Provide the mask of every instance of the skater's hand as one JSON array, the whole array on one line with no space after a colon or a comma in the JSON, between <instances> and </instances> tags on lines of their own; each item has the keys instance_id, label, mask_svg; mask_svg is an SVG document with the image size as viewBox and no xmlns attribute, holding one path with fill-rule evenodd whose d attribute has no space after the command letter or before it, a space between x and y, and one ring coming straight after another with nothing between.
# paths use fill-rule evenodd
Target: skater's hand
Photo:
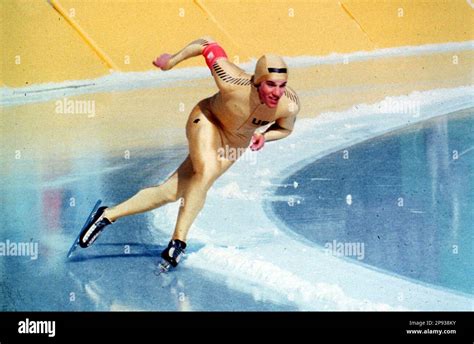
<instances>
[{"instance_id":1,"label":"skater's hand","mask_svg":"<svg viewBox=\"0 0 474 344\"><path fill-rule=\"evenodd\" d=\"M265 142L265 138L263 134L259 133L254 133L252 137L252 144L250 145L250 149L253 151L257 151L263 148Z\"/></svg>"},{"instance_id":2,"label":"skater's hand","mask_svg":"<svg viewBox=\"0 0 474 344\"><path fill-rule=\"evenodd\" d=\"M161 55L153 61L153 63L154 65L162 70L168 70L172 68L170 67L168 63L172 56L173 55L169 54L166 53Z\"/></svg>"}]
</instances>

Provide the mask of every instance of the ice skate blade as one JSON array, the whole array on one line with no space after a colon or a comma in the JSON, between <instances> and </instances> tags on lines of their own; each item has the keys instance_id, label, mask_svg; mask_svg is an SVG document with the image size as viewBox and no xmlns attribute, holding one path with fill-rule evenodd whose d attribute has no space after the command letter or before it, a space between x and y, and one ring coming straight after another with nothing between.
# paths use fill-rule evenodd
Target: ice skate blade
<instances>
[{"instance_id":1,"label":"ice skate blade","mask_svg":"<svg viewBox=\"0 0 474 344\"><path fill-rule=\"evenodd\" d=\"M171 264L165 260L162 260L158 265L155 271L155 275L158 276L164 273L166 273L170 270L171 266Z\"/></svg>"}]
</instances>

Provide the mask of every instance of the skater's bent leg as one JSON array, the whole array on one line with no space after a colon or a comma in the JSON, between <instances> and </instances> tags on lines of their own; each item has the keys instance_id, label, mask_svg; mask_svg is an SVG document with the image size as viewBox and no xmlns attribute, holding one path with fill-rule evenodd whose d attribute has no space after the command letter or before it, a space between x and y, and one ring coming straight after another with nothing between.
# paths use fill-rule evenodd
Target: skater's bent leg
<instances>
[{"instance_id":1,"label":"skater's bent leg","mask_svg":"<svg viewBox=\"0 0 474 344\"><path fill-rule=\"evenodd\" d=\"M190 158L192 162L193 174L189 181L188 185L183 194L183 198L178 217L174 233L172 239L177 240L186 241L187 234L193 222L203 207L206 198L207 192L214 182L232 163L218 158L218 150L222 144L219 130L202 112L200 107L201 103L194 108L189 117L186 128L186 132L189 144Z\"/></svg>"},{"instance_id":2,"label":"skater's bent leg","mask_svg":"<svg viewBox=\"0 0 474 344\"><path fill-rule=\"evenodd\" d=\"M175 229L172 239L177 239L185 242L190 228L195 219L201 210L203 208L207 193L212 184L219 174L217 170L205 172L197 171L190 180L188 186L183 195L183 203L181 204Z\"/></svg>"},{"instance_id":3,"label":"skater's bent leg","mask_svg":"<svg viewBox=\"0 0 474 344\"><path fill-rule=\"evenodd\" d=\"M127 200L113 207L106 209L104 216L112 222L122 217L148 211L159 207L170 202L174 202L179 198L183 196L184 191L192 175L192 166L189 155L173 175L165 182L158 186L146 188L141 190L136 194Z\"/></svg>"}]
</instances>

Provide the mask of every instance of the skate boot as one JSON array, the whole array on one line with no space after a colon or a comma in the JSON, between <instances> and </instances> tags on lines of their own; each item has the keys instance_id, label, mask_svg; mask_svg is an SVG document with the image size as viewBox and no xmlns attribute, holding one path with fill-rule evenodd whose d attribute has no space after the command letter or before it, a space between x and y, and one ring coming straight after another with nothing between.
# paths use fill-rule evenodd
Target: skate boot
<instances>
[{"instance_id":1,"label":"skate boot","mask_svg":"<svg viewBox=\"0 0 474 344\"><path fill-rule=\"evenodd\" d=\"M161 252L161 261L159 264L159 273L166 272L172 267L175 268L184 254L185 253L186 243L180 240L175 239L170 241L167 248Z\"/></svg>"},{"instance_id":2,"label":"skate boot","mask_svg":"<svg viewBox=\"0 0 474 344\"><path fill-rule=\"evenodd\" d=\"M93 244L103 230L106 226L111 224L112 222L108 220L108 219L104 217L104 210L108 208L104 206L99 208L98 208L92 219L88 222L83 230L80 235L79 239L79 243L80 247L84 248L88 247Z\"/></svg>"}]
</instances>

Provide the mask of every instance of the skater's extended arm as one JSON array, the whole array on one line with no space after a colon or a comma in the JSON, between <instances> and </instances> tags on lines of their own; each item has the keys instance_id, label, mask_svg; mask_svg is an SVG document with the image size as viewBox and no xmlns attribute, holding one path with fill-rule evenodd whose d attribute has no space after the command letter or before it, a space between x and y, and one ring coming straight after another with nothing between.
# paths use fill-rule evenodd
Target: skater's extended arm
<instances>
[{"instance_id":1,"label":"skater's extended arm","mask_svg":"<svg viewBox=\"0 0 474 344\"><path fill-rule=\"evenodd\" d=\"M181 62L192 57L202 55L203 51L209 44L214 42L212 38L208 37L202 37L190 43L178 52L172 55L168 54L163 54L153 63L157 66L163 70L168 70L172 68Z\"/></svg>"},{"instance_id":2,"label":"skater's extended arm","mask_svg":"<svg viewBox=\"0 0 474 344\"><path fill-rule=\"evenodd\" d=\"M226 90L233 87L232 85L242 84L245 80L250 81L250 77L241 69L227 59L227 55L223 49L213 38L205 36L190 43L180 51L173 55L167 54L163 54L152 63L163 70L169 70L181 62L189 58L203 55L208 66L215 80L217 85L220 90Z\"/></svg>"}]
</instances>

